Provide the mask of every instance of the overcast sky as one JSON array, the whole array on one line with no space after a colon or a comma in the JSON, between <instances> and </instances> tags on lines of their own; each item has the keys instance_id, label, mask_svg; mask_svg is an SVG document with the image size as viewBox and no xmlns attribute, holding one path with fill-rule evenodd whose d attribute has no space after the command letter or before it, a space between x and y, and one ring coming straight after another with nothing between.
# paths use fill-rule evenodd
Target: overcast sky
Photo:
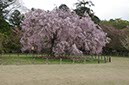
<instances>
[{"instance_id":1,"label":"overcast sky","mask_svg":"<svg viewBox=\"0 0 129 85\"><path fill-rule=\"evenodd\" d=\"M107 19L108 20L112 18L114 19L116 18L120 18L125 19L129 21L129 0L91 0L95 5L96 6L92 7L93 10L98 17L103 20ZM78 1L76 0L23 0L24 5L28 8L31 9L32 7L34 8L38 8L46 10L51 10L55 7L60 5L61 4L66 4L69 8L73 9L71 8L75 8L74 2L75 3Z\"/></svg>"}]
</instances>

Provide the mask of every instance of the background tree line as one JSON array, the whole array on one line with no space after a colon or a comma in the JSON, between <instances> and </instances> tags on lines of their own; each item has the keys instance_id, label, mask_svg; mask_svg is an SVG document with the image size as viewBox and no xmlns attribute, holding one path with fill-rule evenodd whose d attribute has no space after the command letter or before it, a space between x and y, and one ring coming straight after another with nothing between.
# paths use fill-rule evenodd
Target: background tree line
<instances>
[{"instance_id":1,"label":"background tree line","mask_svg":"<svg viewBox=\"0 0 129 85\"><path fill-rule=\"evenodd\" d=\"M21 24L24 17L21 11L18 10L17 7L11 7L13 8L8 9L8 7L17 3L14 3L18 0L0 0L0 52L20 52L21 48L20 40L21 34L22 33L21 30L20 24ZM95 15L93 11L90 7L95 5L90 1L84 0L80 1L79 0L76 4L75 2L76 7L77 8L72 11L76 12L80 17L80 18L84 17L85 12L89 13L88 14L95 23L100 25L105 32L108 33L108 37L112 39L111 40L109 44L103 49L106 51L114 51L112 50L119 51L128 51L128 49L127 49L129 42L128 44L127 39L129 35L129 21L120 19L121 18L115 19L110 19L109 21L105 20L101 20ZM59 7L60 9L69 10L70 10L68 6L65 4L61 4ZM124 44L122 43L126 43L126 45ZM14 9L15 8L15 10L11 10ZM19 5L18 3L17 5Z\"/></svg>"}]
</instances>

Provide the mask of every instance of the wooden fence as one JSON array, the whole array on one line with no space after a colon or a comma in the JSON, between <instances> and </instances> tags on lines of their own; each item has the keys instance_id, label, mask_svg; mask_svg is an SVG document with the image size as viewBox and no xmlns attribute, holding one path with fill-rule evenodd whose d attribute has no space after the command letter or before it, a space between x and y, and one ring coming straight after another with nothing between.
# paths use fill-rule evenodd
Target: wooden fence
<instances>
[{"instance_id":1,"label":"wooden fence","mask_svg":"<svg viewBox=\"0 0 129 85\"><path fill-rule=\"evenodd\" d=\"M71 55L73 56L68 56L67 58L63 57L65 58L55 58L47 57L47 55L41 54L0 54L0 65L21 65L36 64L92 64L92 63L94 64L107 63L111 62L111 56L101 55L91 55L77 56Z\"/></svg>"}]
</instances>

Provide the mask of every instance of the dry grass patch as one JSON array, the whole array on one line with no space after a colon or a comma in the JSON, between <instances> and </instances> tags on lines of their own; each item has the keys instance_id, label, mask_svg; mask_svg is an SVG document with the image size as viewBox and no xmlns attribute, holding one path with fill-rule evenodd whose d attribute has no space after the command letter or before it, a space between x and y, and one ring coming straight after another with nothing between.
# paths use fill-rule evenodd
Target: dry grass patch
<instances>
[{"instance_id":1,"label":"dry grass patch","mask_svg":"<svg viewBox=\"0 0 129 85\"><path fill-rule=\"evenodd\" d=\"M129 58L112 57L112 63L100 64L77 64L75 65L69 64L63 65L65 64L59 65L12 65L0 66L0 85L129 85Z\"/></svg>"}]
</instances>

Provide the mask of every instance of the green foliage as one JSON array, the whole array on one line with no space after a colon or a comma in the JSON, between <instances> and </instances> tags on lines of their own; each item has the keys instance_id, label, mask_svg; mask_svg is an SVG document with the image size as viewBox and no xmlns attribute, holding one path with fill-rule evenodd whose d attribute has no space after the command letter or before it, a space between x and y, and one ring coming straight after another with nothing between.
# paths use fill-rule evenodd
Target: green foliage
<instances>
[{"instance_id":1,"label":"green foliage","mask_svg":"<svg viewBox=\"0 0 129 85\"><path fill-rule=\"evenodd\" d=\"M0 17L2 18L6 18L7 15L10 11L6 9L8 7L16 1L17 0L0 0Z\"/></svg>"},{"instance_id":2,"label":"green foliage","mask_svg":"<svg viewBox=\"0 0 129 85\"><path fill-rule=\"evenodd\" d=\"M20 25L23 20L24 16L21 14L19 10L15 10L11 15L9 19L9 21L13 27L21 28L20 27Z\"/></svg>"},{"instance_id":3,"label":"green foliage","mask_svg":"<svg viewBox=\"0 0 129 85\"><path fill-rule=\"evenodd\" d=\"M90 10L90 8L84 7L78 7L80 8L76 8L74 11L80 16L83 17L85 12L87 12L90 16L92 14Z\"/></svg>"},{"instance_id":4,"label":"green foliage","mask_svg":"<svg viewBox=\"0 0 129 85\"><path fill-rule=\"evenodd\" d=\"M8 36L1 33L0 34L0 53L2 53L6 51L7 49L4 47L8 44L9 40Z\"/></svg>"},{"instance_id":5,"label":"green foliage","mask_svg":"<svg viewBox=\"0 0 129 85\"><path fill-rule=\"evenodd\" d=\"M20 24L22 21L23 17L19 11L17 10L16 10L12 13L10 17L9 22L8 23L7 17L8 13L12 10L11 9L13 9L13 5L10 9L11 10L6 9L11 6L9 5L15 4L13 3L17 0L0 0L0 52L9 52L20 51L21 47L20 49L20 42L19 44L20 38L20 33L18 32L14 32L14 30L19 29L20 29ZM13 29L14 28L16 29Z\"/></svg>"},{"instance_id":6,"label":"green foliage","mask_svg":"<svg viewBox=\"0 0 129 85\"><path fill-rule=\"evenodd\" d=\"M9 41L10 46L9 44L8 47L10 50L10 52L20 52L21 50L20 37L21 39L21 30L16 28L15 30L13 29L10 36L10 43Z\"/></svg>"},{"instance_id":7,"label":"green foliage","mask_svg":"<svg viewBox=\"0 0 129 85\"><path fill-rule=\"evenodd\" d=\"M4 39L4 35L0 33L0 53L4 52L3 51L3 45Z\"/></svg>"},{"instance_id":8,"label":"green foliage","mask_svg":"<svg viewBox=\"0 0 129 85\"><path fill-rule=\"evenodd\" d=\"M91 19L95 22L93 23L99 24L101 20L95 15L91 16Z\"/></svg>"},{"instance_id":9,"label":"green foliage","mask_svg":"<svg viewBox=\"0 0 129 85\"><path fill-rule=\"evenodd\" d=\"M115 51L120 52L124 51L122 52L127 52L128 50L124 47L122 42L120 42L124 40L125 41L126 40L126 36L129 35L129 29L128 28L120 29L116 28L113 26L109 24L105 23L100 23L100 27L104 30L103 31L107 33L107 35L111 40L109 44L108 43L104 49L105 51L109 51L111 54L111 51L115 50Z\"/></svg>"},{"instance_id":10,"label":"green foliage","mask_svg":"<svg viewBox=\"0 0 129 85\"><path fill-rule=\"evenodd\" d=\"M110 39L111 37L111 40L109 44L108 43L104 49L105 51L109 51L110 52L114 50L114 51L121 52L128 52L129 51L126 46L128 45L128 41L127 36L129 36L129 27L128 29L129 25L129 21L124 20L120 19L114 19L116 20L113 19L108 20L110 21L103 20L105 21L102 21L99 23L101 27L104 31L104 33L105 31Z\"/></svg>"},{"instance_id":11,"label":"green foliage","mask_svg":"<svg viewBox=\"0 0 129 85\"><path fill-rule=\"evenodd\" d=\"M11 33L9 36L2 33L0 33L0 52L2 53L15 52L20 52L21 49L20 38L18 35L12 32Z\"/></svg>"},{"instance_id":12,"label":"green foliage","mask_svg":"<svg viewBox=\"0 0 129 85\"><path fill-rule=\"evenodd\" d=\"M6 35L10 35L10 33L11 29L9 28L11 28L8 22L4 20L4 19L0 17L0 33L2 33Z\"/></svg>"},{"instance_id":13,"label":"green foliage","mask_svg":"<svg viewBox=\"0 0 129 85\"><path fill-rule=\"evenodd\" d=\"M80 1L79 2L74 5L76 5L76 9L73 10L81 17L85 17L85 12L88 13L89 17L90 16L92 20L93 21L98 24L100 21L100 20L96 15L95 16L93 11L90 7L95 5L90 1L84 0Z\"/></svg>"},{"instance_id":14,"label":"green foliage","mask_svg":"<svg viewBox=\"0 0 129 85\"><path fill-rule=\"evenodd\" d=\"M59 7L59 9L61 9L65 11L69 10L69 7L65 4L61 4Z\"/></svg>"},{"instance_id":15,"label":"green foliage","mask_svg":"<svg viewBox=\"0 0 129 85\"><path fill-rule=\"evenodd\" d=\"M121 29L128 28L129 26L129 21L123 20L119 18L117 19L113 20L115 19L111 19L108 21L105 20L103 21L100 22L106 25L110 25L116 28L117 29Z\"/></svg>"},{"instance_id":16,"label":"green foliage","mask_svg":"<svg viewBox=\"0 0 129 85\"><path fill-rule=\"evenodd\" d=\"M19 43L20 39L20 35L19 37L20 33L19 32L15 32L15 34L12 28L9 24L10 23L6 22L3 18L0 18L0 52L10 52L18 50L19 52L20 48L20 41Z\"/></svg>"},{"instance_id":17,"label":"green foliage","mask_svg":"<svg viewBox=\"0 0 129 85\"><path fill-rule=\"evenodd\" d=\"M121 40L122 45L129 51L129 35L126 36L128 37L125 37L122 39Z\"/></svg>"}]
</instances>

